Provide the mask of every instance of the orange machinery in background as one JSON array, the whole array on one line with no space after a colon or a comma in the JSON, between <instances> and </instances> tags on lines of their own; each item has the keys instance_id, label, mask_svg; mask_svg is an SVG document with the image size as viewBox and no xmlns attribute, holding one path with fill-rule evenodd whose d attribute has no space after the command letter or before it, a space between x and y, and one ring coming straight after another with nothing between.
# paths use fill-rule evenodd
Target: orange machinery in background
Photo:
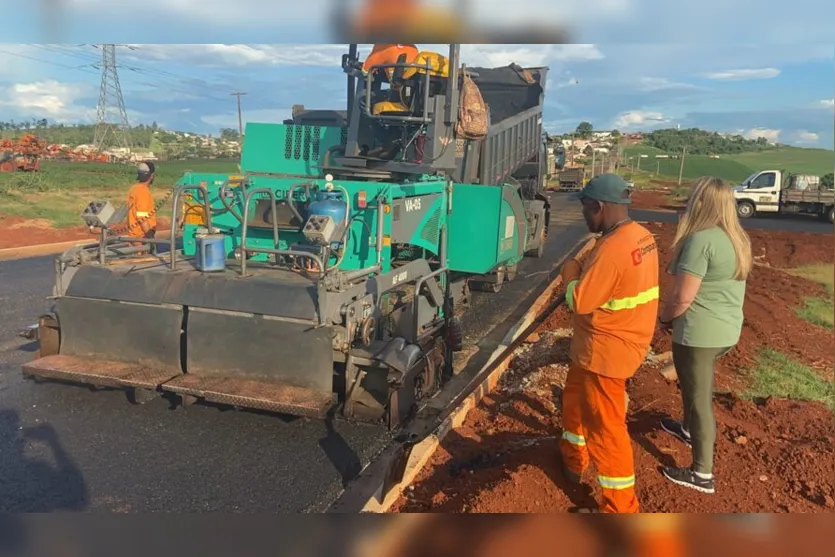
<instances>
[{"instance_id":1,"label":"orange machinery in background","mask_svg":"<svg viewBox=\"0 0 835 557\"><path fill-rule=\"evenodd\" d=\"M6 139L0 140L0 172L16 172L20 171L27 172L40 170L40 164L41 158L45 155L47 147L47 142L41 139L36 134L28 134L16 139Z\"/></svg>"}]
</instances>

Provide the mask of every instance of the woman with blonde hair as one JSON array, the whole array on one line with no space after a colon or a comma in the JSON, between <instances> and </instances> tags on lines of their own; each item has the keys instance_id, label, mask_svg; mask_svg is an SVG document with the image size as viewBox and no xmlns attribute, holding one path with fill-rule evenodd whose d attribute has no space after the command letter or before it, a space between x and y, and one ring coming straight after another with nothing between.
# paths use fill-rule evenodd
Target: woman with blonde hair
<instances>
[{"instance_id":1,"label":"woman with blonde hair","mask_svg":"<svg viewBox=\"0 0 835 557\"><path fill-rule=\"evenodd\" d=\"M726 354L738 343L743 323L743 306L747 278L752 267L751 241L738 220L734 195L730 185L715 177L703 177L694 181L687 206L680 218L673 246L673 258L667 272L676 276L672 294L659 316L661 327L673 331L673 362L678 375L683 405L683 421L665 419L660 423L662 428L692 448L693 464L686 468L665 467L661 471L667 479L677 484L706 493L714 493L713 463L716 429L713 407L714 374L717 360Z\"/></svg>"}]
</instances>

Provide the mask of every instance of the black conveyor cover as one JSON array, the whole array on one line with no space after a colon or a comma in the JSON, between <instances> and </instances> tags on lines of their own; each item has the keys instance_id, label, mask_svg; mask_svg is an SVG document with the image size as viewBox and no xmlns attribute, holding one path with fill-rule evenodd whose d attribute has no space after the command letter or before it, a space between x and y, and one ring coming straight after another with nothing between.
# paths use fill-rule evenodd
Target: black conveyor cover
<instances>
[{"instance_id":1,"label":"black conveyor cover","mask_svg":"<svg viewBox=\"0 0 835 557\"><path fill-rule=\"evenodd\" d=\"M489 106L491 118L491 124L495 124L533 108L539 105L543 90L539 83L530 84L511 66L499 68L467 68L474 74L472 78L478 86L485 102ZM538 73L536 69L527 69L535 79L538 79Z\"/></svg>"}]
</instances>

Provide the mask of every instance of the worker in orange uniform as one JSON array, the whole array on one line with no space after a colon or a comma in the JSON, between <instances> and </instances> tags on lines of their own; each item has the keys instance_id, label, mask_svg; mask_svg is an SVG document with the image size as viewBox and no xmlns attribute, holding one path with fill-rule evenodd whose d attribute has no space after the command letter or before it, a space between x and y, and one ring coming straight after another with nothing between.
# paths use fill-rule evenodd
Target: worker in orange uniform
<instances>
[{"instance_id":1,"label":"worker in orange uniform","mask_svg":"<svg viewBox=\"0 0 835 557\"><path fill-rule=\"evenodd\" d=\"M144 162L139 165L137 176L137 181L129 190L127 195L128 213L128 233L129 237L151 239L155 238L157 224L153 196L150 187L153 183L155 178L155 165L151 162ZM135 243L136 246L142 243Z\"/></svg>"},{"instance_id":2,"label":"worker in orange uniform","mask_svg":"<svg viewBox=\"0 0 835 557\"><path fill-rule=\"evenodd\" d=\"M590 462L595 464L604 499L599 511L606 513L639 513L639 504L636 498L633 453L626 425L626 380L633 376L647 355L656 325L659 295L659 268L657 248L653 235L645 228L629 219L630 190L627 183L616 174L603 174L591 179L581 192L582 212L590 232L602 234L583 269L577 260L569 260L563 267L562 276L566 289L566 303L573 312L573 335L570 351L571 363L563 394L563 433L560 445L566 477L578 483Z\"/></svg>"}]
</instances>

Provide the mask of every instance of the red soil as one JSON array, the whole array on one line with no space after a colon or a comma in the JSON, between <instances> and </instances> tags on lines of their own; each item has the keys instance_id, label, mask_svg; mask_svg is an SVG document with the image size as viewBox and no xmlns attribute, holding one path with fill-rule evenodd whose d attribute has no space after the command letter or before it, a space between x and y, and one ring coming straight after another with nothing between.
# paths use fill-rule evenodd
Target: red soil
<instances>
[{"instance_id":1,"label":"red soil","mask_svg":"<svg viewBox=\"0 0 835 557\"><path fill-rule=\"evenodd\" d=\"M0 216L0 249L39 245L53 243L90 240L94 242L98 238L97 234L91 234L87 228L82 226L63 228L56 228L49 221L41 219L26 219L19 217L8 217ZM169 223L163 219L158 219L158 230L169 228Z\"/></svg>"},{"instance_id":2,"label":"red soil","mask_svg":"<svg viewBox=\"0 0 835 557\"><path fill-rule=\"evenodd\" d=\"M835 508L835 423L831 409L822 404L771 399L749 401L733 394L746 385L745 371L764 347L771 347L809 365L831 380L835 342L831 332L800 320L793 310L805 297L825 294L822 287L777 269L813 262L833 262L831 238L827 236L750 231L759 264L749 279L745 307L746 321L742 338L736 349L722 360L717 371L718 391L715 404L717 424L716 467L717 493L711 497L667 483L657 470L660 465L689 465L690 450L658 429L661 417L680 417L681 400L676 385L660 377L657 364L647 363L630 382L629 430L632 436L639 497L643 512L832 512ZM470 412L463 426L450 434L414 483L394 506L394 512L565 512L576 506L594 505L598 487L592 476L586 478L586 487L574 487L563 479L557 441L561 433L560 394L567 370L570 318L563 308L550 317L529 340L528 348L517 354L499 389ZM663 267L669 262L673 225L652 223L648 227L657 235ZM670 336L657 334L653 344L655 354L670 349ZM662 276L662 298L669 289L671 277Z\"/></svg>"},{"instance_id":3,"label":"red soil","mask_svg":"<svg viewBox=\"0 0 835 557\"><path fill-rule=\"evenodd\" d=\"M677 212L684 209L684 202L674 199L670 190L661 188L661 189L635 190L632 195L632 200L631 207L635 209L641 209L662 211L669 212Z\"/></svg>"}]
</instances>

